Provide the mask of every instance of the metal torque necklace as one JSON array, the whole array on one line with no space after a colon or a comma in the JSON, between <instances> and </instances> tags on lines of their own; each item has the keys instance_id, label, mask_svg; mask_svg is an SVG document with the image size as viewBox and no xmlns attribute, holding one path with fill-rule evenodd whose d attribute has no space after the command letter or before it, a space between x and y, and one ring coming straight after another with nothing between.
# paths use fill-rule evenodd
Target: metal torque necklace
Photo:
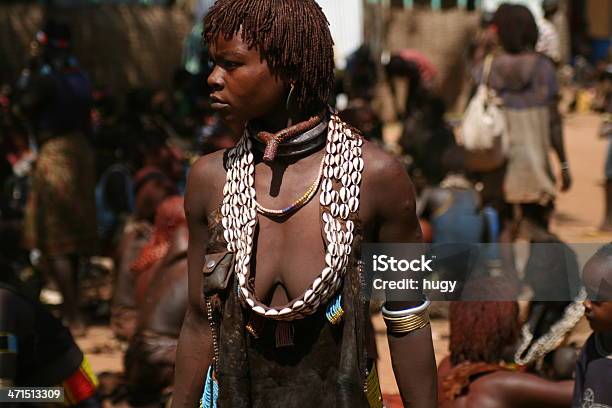
<instances>
[{"instance_id":1,"label":"metal torque necklace","mask_svg":"<svg viewBox=\"0 0 612 408\"><path fill-rule=\"evenodd\" d=\"M287 138L275 146L274 150L276 157L289 157L302 156L319 148L326 142L327 132L327 121L325 119L311 129L307 130L302 133L291 138ZM262 139L260 133L253 132L247 126L247 130L250 134L253 142L253 146L265 154L268 143Z\"/></svg>"},{"instance_id":2,"label":"metal torque necklace","mask_svg":"<svg viewBox=\"0 0 612 408\"><path fill-rule=\"evenodd\" d=\"M224 233L228 251L235 252L234 270L238 283L238 294L244 306L249 308L258 315L277 320L288 321L302 318L315 312L320 305L327 303L340 287L350 255L355 226L348 216L358 211L360 186L364 165L361 148L363 142L360 136L354 135L336 115L332 114L328 123L326 150L324 155L320 197L320 203L324 208L322 215L324 234L326 246L325 265L320 274L303 294L282 307L270 307L257 300L249 283L251 257L253 256L254 234L257 222L257 205L254 184L254 174L255 168L251 141L246 131L236 146L228 151L228 168L226 181L223 191L224 196L221 208Z\"/></svg>"}]
</instances>

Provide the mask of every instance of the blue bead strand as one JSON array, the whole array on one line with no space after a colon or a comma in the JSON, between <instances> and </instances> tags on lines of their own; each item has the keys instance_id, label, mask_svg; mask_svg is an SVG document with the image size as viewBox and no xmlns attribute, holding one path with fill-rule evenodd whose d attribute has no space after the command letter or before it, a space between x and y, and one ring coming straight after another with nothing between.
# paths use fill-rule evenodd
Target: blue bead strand
<instances>
[{"instance_id":1,"label":"blue bead strand","mask_svg":"<svg viewBox=\"0 0 612 408\"><path fill-rule=\"evenodd\" d=\"M329 304L326 313L326 317L331 324L334 325L340 322L345 311L342 308L342 296L340 292Z\"/></svg>"},{"instance_id":2,"label":"blue bead strand","mask_svg":"<svg viewBox=\"0 0 612 408\"><path fill-rule=\"evenodd\" d=\"M205 385L203 394L200 403L200 408L217 408L218 392L219 394L218 384L213 378L213 370L211 365L208 370Z\"/></svg>"}]
</instances>

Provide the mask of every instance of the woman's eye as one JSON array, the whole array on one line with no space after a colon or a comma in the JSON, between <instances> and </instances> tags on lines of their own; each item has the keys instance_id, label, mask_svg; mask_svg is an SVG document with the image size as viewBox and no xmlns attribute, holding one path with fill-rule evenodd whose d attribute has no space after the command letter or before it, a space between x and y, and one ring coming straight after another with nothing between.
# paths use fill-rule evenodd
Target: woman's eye
<instances>
[{"instance_id":1,"label":"woman's eye","mask_svg":"<svg viewBox=\"0 0 612 408\"><path fill-rule=\"evenodd\" d=\"M225 69L232 70L238 67L240 64L236 62L226 60L222 62L222 64Z\"/></svg>"},{"instance_id":2,"label":"woman's eye","mask_svg":"<svg viewBox=\"0 0 612 408\"><path fill-rule=\"evenodd\" d=\"M221 67L226 70L232 70L239 67L242 64L238 62L227 60L223 60L223 59L216 61L210 58L208 60L208 68L212 70L217 64Z\"/></svg>"}]
</instances>

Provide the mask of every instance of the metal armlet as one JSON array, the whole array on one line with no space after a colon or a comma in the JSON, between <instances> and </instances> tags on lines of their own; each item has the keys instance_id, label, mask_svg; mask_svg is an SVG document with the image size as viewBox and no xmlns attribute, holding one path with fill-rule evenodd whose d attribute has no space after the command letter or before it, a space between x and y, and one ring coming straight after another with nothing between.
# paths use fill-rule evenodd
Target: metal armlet
<instances>
[{"instance_id":1,"label":"metal armlet","mask_svg":"<svg viewBox=\"0 0 612 408\"><path fill-rule=\"evenodd\" d=\"M411 332L422 328L430 324L428 309L431 302L427 299L424 303L416 307L398 311L390 311L383 305L382 312L383 318L389 332L398 334Z\"/></svg>"}]
</instances>

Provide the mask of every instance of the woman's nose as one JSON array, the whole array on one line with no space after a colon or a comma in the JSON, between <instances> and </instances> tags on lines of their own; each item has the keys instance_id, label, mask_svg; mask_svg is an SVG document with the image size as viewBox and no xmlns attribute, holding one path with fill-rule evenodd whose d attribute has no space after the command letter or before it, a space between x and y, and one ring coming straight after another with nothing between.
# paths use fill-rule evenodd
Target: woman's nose
<instances>
[{"instance_id":1,"label":"woman's nose","mask_svg":"<svg viewBox=\"0 0 612 408\"><path fill-rule=\"evenodd\" d=\"M210 88L214 90L218 90L223 88L224 84L223 78L222 71L218 66L215 66L213 70L207 79L207 82Z\"/></svg>"}]
</instances>

